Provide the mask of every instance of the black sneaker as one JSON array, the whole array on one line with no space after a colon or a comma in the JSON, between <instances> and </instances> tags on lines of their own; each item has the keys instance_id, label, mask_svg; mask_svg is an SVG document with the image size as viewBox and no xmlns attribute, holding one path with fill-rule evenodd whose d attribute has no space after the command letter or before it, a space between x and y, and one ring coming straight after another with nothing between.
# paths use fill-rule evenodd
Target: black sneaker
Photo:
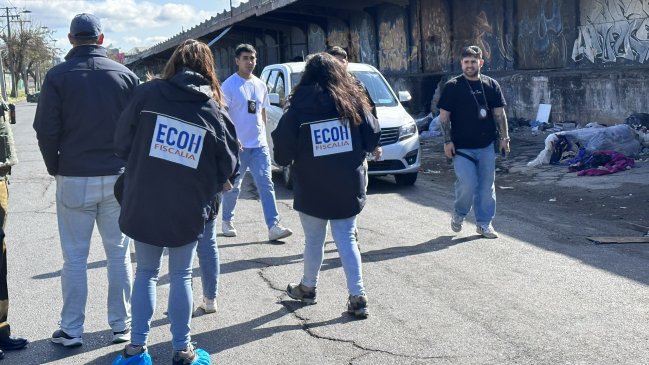
<instances>
[{"instance_id":1,"label":"black sneaker","mask_svg":"<svg viewBox=\"0 0 649 365\"><path fill-rule=\"evenodd\" d=\"M130 344L126 345L122 353L122 358L125 359L142 354L147 352L147 347L145 346L138 346Z\"/></svg>"},{"instance_id":2,"label":"black sneaker","mask_svg":"<svg viewBox=\"0 0 649 365\"><path fill-rule=\"evenodd\" d=\"M125 330L117 332L113 332L113 336L112 341L113 344L117 344L126 342L130 341L130 337L131 328L127 327Z\"/></svg>"},{"instance_id":3,"label":"black sneaker","mask_svg":"<svg viewBox=\"0 0 649 365\"><path fill-rule=\"evenodd\" d=\"M66 347L71 347L82 346L83 342L81 337L74 337L70 336L62 330L60 329L54 332L51 338L51 342L62 345Z\"/></svg>"},{"instance_id":4,"label":"black sneaker","mask_svg":"<svg viewBox=\"0 0 649 365\"><path fill-rule=\"evenodd\" d=\"M303 303L311 305L317 303L316 296L316 289L314 286L313 288L306 286L301 283L300 284L290 283L286 290L288 296L292 299L299 300Z\"/></svg>"},{"instance_id":5,"label":"black sneaker","mask_svg":"<svg viewBox=\"0 0 649 365\"><path fill-rule=\"evenodd\" d=\"M348 301L347 306L348 312L359 318L367 318L369 315L369 310L367 304L368 300L366 294L355 296L350 295Z\"/></svg>"},{"instance_id":6,"label":"black sneaker","mask_svg":"<svg viewBox=\"0 0 649 365\"><path fill-rule=\"evenodd\" d=\"M172 365L186 365L191 364L198 358L193 345L189 344L185 350L179 351L174 351L172 361Z\"/></svg>"}]
</instances>

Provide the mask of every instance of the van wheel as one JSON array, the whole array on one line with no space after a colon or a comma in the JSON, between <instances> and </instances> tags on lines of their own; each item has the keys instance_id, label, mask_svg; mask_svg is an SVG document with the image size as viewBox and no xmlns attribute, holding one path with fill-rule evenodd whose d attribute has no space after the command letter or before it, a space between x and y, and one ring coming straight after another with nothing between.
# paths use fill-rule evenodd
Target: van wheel
<instances>
[{"instance_id":1,"label":"van wheel","mask_svg":"<svg viewBox=\"0 0 649 365\"><path fill-rule=\"evenodd\" d=\"M293 186L293 178L290 166L286 166L282 168L282 174L284 185L287 189L292 190Z\"/></svg>"},{"instance_id":2,"label":"van wheel","mask_svg":"<svg viewBox=\"0 0 649 365\"><path fill-rule=\"evenodd\" d=\"M415 173L397 174L393 176L395 176L395 180L397 185L406 186L412 186L416 182L418 174L417 172L413 172Z\"/></svg>"}]
</instances>

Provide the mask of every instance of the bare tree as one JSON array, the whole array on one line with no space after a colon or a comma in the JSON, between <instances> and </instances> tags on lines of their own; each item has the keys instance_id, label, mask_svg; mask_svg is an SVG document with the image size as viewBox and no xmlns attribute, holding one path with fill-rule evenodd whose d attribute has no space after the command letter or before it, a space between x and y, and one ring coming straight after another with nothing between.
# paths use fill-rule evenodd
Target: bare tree
<instances>
[{"instance_id":1,"label":"bare tree","mask_svg":"<svg viewBox=\"0 0 649 365\"><path fill-rule=\"evenodd\" d=\"M51 62L57 51L50 41L51 31L43 27L32 23L20 22L20 28L11 34L11 38L6 34L0 35L0 37L5 43L7 48L8 54L3 54L3 62L12 75L14 80L23 79L25 89L25 93L29 93L28 76L31 75L36 82L40 83L40 72L44 72L51 67ZM17 93L17 82L12 84L11 97L16 97Z\"/></svg>"}]
</instances>

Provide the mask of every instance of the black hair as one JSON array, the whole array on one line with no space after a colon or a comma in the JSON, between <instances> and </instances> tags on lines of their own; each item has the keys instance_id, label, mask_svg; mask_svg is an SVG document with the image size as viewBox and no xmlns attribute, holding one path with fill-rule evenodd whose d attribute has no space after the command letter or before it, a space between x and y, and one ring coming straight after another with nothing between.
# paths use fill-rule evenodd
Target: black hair
<instances>
[{"instance_id":1,"label":"black hair","mask_svg":"<svg viewBox=\"0 0 649 365\"><path fill-rule=\"evenodd\" d=\"M338 46L334 46L327 49L326 53L327 53L333 56L341 56L345 58L346 60L348 57L348 55L346 51L341 47Z\"/></svg>"},{"instance_id":2,"label":"black hair","mask_svg":"<svg viewBox=\"0 0 649 365\"><path fill-rule=\"evenodd\" d=\"M235 57L238 58L241 54L245 52L250 53L256 54L257 52L255 48L252 45L248 44L241 44L237 46L235 50Z\"/></svg>"},{"instance_id":3,"label":"black hair","mask_svg":"<svg viewBox=\"0 0 649 365\"><path fill-rule=\"evenodd\" d=\"M479 58L477 59L481 59L483 58L483 54L481 49L477 46L468 46L463 49L461 54L461 58L472 57Z\"/></svg>"}]
</instances>

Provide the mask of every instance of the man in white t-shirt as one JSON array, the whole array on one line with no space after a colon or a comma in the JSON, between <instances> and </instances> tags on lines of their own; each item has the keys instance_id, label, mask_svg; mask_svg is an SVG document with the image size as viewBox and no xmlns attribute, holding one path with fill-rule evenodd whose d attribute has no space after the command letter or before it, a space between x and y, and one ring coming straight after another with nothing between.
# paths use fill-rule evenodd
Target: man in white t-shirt
<instances>
[{"instance_id":1,"label":"man in white t-shirt","mask_svg":"<svg viewBox=\"0 0 649 365\"><path fill-rule=\"evenodd\" d=\"M252 74L256 64L256 51L254 47L248 44L240 44L235 51L235 59L238 71L225 80L222 86L228 108L228 112L235 126L238 138L242 148L240 155L240 174L231 190L223 194L222 203L222 215L223 219L222 230L224 236L229 237L237 236L237 232L233 224L235 207L240 191L241 183L247 169L249 168L259 193L266 224L269 230L269 240L273 241L288 237L292 234L291 230L280 225L280 220L275 198L274 186L272 180L270 155L266 139L265 126L267 115L266 109L270 106L266 84Z\"/></svg>"}]
</instances>

